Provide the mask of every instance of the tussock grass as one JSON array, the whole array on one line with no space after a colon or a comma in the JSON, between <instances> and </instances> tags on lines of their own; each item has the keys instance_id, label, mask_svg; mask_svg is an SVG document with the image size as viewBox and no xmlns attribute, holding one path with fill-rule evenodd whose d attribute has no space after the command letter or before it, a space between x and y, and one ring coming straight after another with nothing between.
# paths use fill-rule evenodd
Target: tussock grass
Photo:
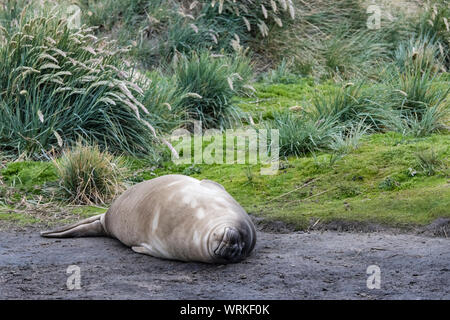
<instances>
[{"instance_id":1,"label":"tussock grass","mask_svg":"<svg viewBox=\"0 0 450 320\"><path fill-rule=\"evenodd\" d=\"M198 51L208 49L216 53L224 50L229 53L233 52L241 46L246 44L252 39L266 37L272 28L281 28L288 24L295 16L294 3L290 0L227 1L213 1L209 0L189 1L173 0L169 1L157 0L149 1L143 0L133 1L115 0L89 1L83 0L79 2L83 9L83 19L88 25L100 27L99 32L111 33L124 44L132 44L132 54L146 67L165 65L179 54L189 54Z\"/></svg>"},{"instance_id":2,"label":"tussock grass","mask_svg":"<svg viewBox=\"0 0 450 320\"><path fill-rule=\"evenodd\" d=\"M405 71L399 74L397 81L390 85L390 93L389 97L393 109L384 115L384 123L386 127L406 134L411 134L417 136L424 136L440 130L445 130L445 123L448 117L450 104L448 98L450 92L450 88L443 88L439 85L441 82L441 75L436 72L433 65L429 66L420 63L414 64Z\"/></svg>"},{"instance_id":3,"label":"tussock grass","mask_svg":"<svg viewBox=\"0 0 450 320\"><path fill-rule=\"evenodd\" d=\"M245 26L247 32L251 32L254 34L259 32L262 37L269 36L270 28L276 25L280 27L295 19L295 6L292 0L248 0L238 1L228 0L220 1L210 0L208 1L203 1L207 7L211 7L220 15L226 19L230 19L230 17L239 17ZM207 6L210 2L211 6Z\"/></svg>"},{"instance_id":4,"label":"tussock grass","mask_svg":"<svg viewBox=\"0 0 450 320\"><path fill-rule=\"evenodd\" d=\"M438 53L440 57L445 63L446 69L450 69L450 17L450 7L447 0L435 0L433 1L426 1L424 10L420 17L420 21L416 26L416 33L423 37L429 37L434 39L439 50Z\"/></svg>"},{"instance_id":5,"label":"tussock grass","mask_svg":"<svg viewBox=\"0 0 450 320\"><path fill-rule=\"evenodd\" d=\"M350 125L350 127L345 130L340 132L333 136L333 141L330 143L329 148L338 154L343 155L350 153L355 150L360 146L362 139L367 132L371 128L363 123L365 122L361 122L356 125Z\"/></svg>"},{"instance_id":6,"label":"tussock grass","mask_svg":"<svg viewBox=\"0 0 450 320\"><path fill-rule=\"evenodd\" d=\"M0 31L3 37L0 49L0 116L0 143L3 150L17 154L25 154L38 157L52 150L59 150L74 143L80 137L93 141L114 152L127 152L133 154L149 154L152 150L152 142L153 130L148 122L143 121L142 115L150 113L139 100L144 91L131 80L125 71L126 67L121 57L122 49L113 46L112 42L94 37L92 28L83 27L77 31L69 29L67 22L57 14L27 18L26 8L18 24L17 31L8 32L5 28Z\"/></svg>"},{"instance_id":7,"label":"tussock grass","mask_svg":"<svg viewBox=\"0 0 450 320\"><path fill-rule=\"evenodd\" d=\"M361 117L361 113L364 109L366 102L361 92L361 85L356 86L352 84L347 86L335 88L329 95L323 95L319 93L316 94L312 102L312 108L310 112L315 119L324 119L331 118L337 120L342 124L358 122Z\"/></svg>"},{"instance_id":8,"label":"tussock grass","mask_svg":"<svg viewBox=\"0 0 450 320\"><path fill-rule=\"evenodd\" d=\"M441 71L446 72L442 55L441 57L439 46L434 37L430 37L429 35L422 35L417 38L413 37L407 41L400 43L395 53L395 62L402 72L412 69L428 70L432 70L436 73Z\"/></svg>"},{"instance_id":9,"label":"tussock grass","mask_svg":"<svg viewBox=\"0 0 450 320\"><path fill-rule=\"evenodd\" d=\"M236 95L251 91L249 90L248 83L252 75L252 69L248 58L241 55L237 55L233 57L223 56L215 56L205 51L200 53L182 57L175 68L177 88L179 93L182 97L180 104L182 109L186 112L188 119L200 120L205 128L224 128L229 126L233 122L239 120L239 112L232 102L232 98Z\"/></svg>"},{"instance_id":10,"label":"tussock grass","mask_svg":"<svg viewBox=\"0 0 450 320\"><path fill-rule=\"evenodd\" d=\"M441 160L441 157L437 154L435 150L427 150L425 151L419 152L416 154L416 158L418 165L424 174L428 176L432 176L436 174L438 172L444 167L445 167L445 163Z\"/></svg>"},{"instance_id":11,"label":"tussock grass","mask_svg":"<svg viewBox=\"0 0 450 320\"><path fill-rule=\"evenodd\" d=\"M294 4L296 12L294 21L289 27L278 30L254 48L262 61L261 65L278 63L287 56L293 59L293 71L298 74L309 75L322 79L331 77L338 80L370 75L376 75L376 68L380 64L391 60L391 50L395 49L399 41L407 39L408 33L412 28L407 20L396 12L392 12L397 19L393 21L382 20L382 30L369 30L366 25L368 17L365 3L357 0L341 0L335 1L323 0L311 2L299 1L295 0ZM383 12L387 12L389 8L382 7Z\"/></svg>"},{"instance_id":12,"label":"tussock grass","mask_svg":"<svg viewBox=\"0 0 450 320\"><path fill-rule=\"evenodd\" d=\"M299 81L299 76L294 74L291 70L292 66L292 60L288 62L286 59L283 59L279 65L274 69L270 70L262 75L261 78L265 83L272 84L278 83L283 84L288 84L295 83Z\"/></svg>"},{"instance_id":13,"label":"tussock grass","mask_svg":"<svg viewBox=\"0 0 450 320\"><path fill-rule=\"evenodd\" d=\"M355 31L344 27L343 29L337 29L334 35L329 38L322 43L322 48L319 49L321 56L317 59L323 59L324 68L323 73L328 76L347 79L358 76L367 74L382 62L388 60L388 45L385 39L383 39L379 33L369 30L361 30Z\"/></svg>"},{"instance_id":14,"label":"tussock grass","mask_svg":"<svg viewBox=\"0 0 450 320\"><path fill-rule=\"evenodd\" d=\"M315 120L305 116L301 117L289 112L281 112L279 113L275 113L273 120L265 122L267 129L273 129L275 128L279 130L279 136L280 156L301 156L316 151L326 149L333 140L333 138L339 131L337 119L331 117Z\"/></svg>"},{"instance_id":15,"label":"tussock grass","mask_svg":"<svg viewBox=\"0 0 450 320\"><path fill-rule=\"evenodd\" d=\"M101 151L97 145L92 146L84 145L80 142L75 145L73 149L64 151L60 159L54 160L61 186L70 201L77 204L103 204L113 199L125 189L123 182L124 175L126 171L123 160L124 159L115 157L106 151Z\"/></svg>"},{"instance_id":16,"label":"tussock grass","mask_svg":"<svg viewBox=\"0 0 450 320\"><path fill-rule=\"evenodd\" d=\"M304 98L302 105L289 108L286 104L273 114L273 120L267 118L264 125L280 130L280 147L282 155L286 156L293 155L297 156L320 150L333 150L339 154L346 154L356 149L363 136L370 133L379 132L396 131L406 135L420 137L427 136L435 132L446 131L446 122L448 118L449 105L448 94L450 90L441 76L432 66L425 68L423 63L412 64L404 70L394 67L384 82L376 83L367 82L339 84L315 92L311 89L306 90L301 84L285 85L265 85L263 93L256 96L257 101L268 97L267 91L272 93L272 99L264 104L264 108L268 109L291 100L286 97ZM301 88L299 97L296 93Z\"/></svg>"},{"instance_id":17,"label":"tussock grass","mask_svg":"<svg viewBox=\"0 0 450 320\"><path fill-rule=\"evenodd\" d=\"M142 86L144 89L144 94L142 98L142 102L150 112L150 114L144 117L153 125L155 129L161 132L168 132L179 127L184 125L185 117L181 103L183 95L178 89L175 75L168 75L156 70L155 71L147 72L145 78L147 79Z\"/></svg>"}]
</instances>

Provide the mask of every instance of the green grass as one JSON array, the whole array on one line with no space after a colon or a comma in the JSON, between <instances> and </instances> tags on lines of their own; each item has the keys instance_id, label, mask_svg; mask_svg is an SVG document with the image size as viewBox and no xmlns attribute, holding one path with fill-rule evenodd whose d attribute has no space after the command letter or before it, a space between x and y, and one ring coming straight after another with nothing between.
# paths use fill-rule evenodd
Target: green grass
<instances>
[{"instance_id":1,"label":"green grass","mask_svg":"<svg viewBox=\"0 0 450 320\"><path fill-rule=\"evenodd\" d=\"M278 174L271 176L261 176L259 165L176 165L168 161L161 166L149 168L148 162L137 160L131 164L135 174L129 179L138 182L161 175L177 173L190 175L200 179L210 179L221 183L240 204L251 214L269 219L287 222L299 229L304 229L319 219L321 223L333 221L371 222L391 226L425 225L440 217L450 217L449 161L450 157L450 134L434 134L424 138L406 137L394 132L383 134L376 134L364 137L359 148L333 162L331 153L320 153L281 161ZM442 165L431 175L423 169L417 155L431 150ZM5 171L12 172L12 168L21 168L18 172L7 176L24 176L34 166L33 172L45 166L41 163L20 162L10 164ZM106 208L79 206L72 210L74 217L82 218L105 212ZM27 215L2 212L0 219L22 223L40 222ZM46 183L41 175L35 173L29 183ZM305 187L295 190L312 179L317 179ZM47 175L46 179L53 180L54 176Z\"/></svg>"},{"instance_id":2,"label":"green grass","mask_svg":"<svg viewBox=\"0 0 450 320\"><path fill-rule=\"evenodd\" d=\"M61 190L70 188L59 181L55 165L50 162L24 161L6 162L15 159L49 159L80 139L96 144L116 155L125 154L129 171L124 181L130 185L165 174L178 173L219 181L252 214L293 224L300 229L318 221L323 223L336 220L374 222L394 226L427 224L437 217L449 217L449 74L447 8L443 0L432 1L439 5L406 18L399 9L393 22L382 21L382 31L367 30L365 5L355 0L322 1L310 3L293 0L294 7L281 8L283 1L219 1L213 8L210 1L117 0L77 1L82 10L82 22L88 25L76 32L58 17L69 2L63 2L52 18L31 7L21 13L28 0L9 1L0 11L0 61L4 62L0 74L0 188L0 219L26 224L49 218L67 221L104 212L104 208L86 206L70 207ZM281 169L275 176L261 176L259 165L176 165L167 161L170 152L157 144L153 136L165 135L177 128L190 128L192 119L203 120L203 126L220 128L254 122L258 128L280 128ZM247 96L253 89L249 85L254 69L257 73L256 94ZM47 205L68 211L63 214L47 211ZM47 7L56 7L57 0L47 0ZM93 35L106 36L108 40L96 40ZM91 169L81 168L82 174L91 174ZM79 175L71 180L77 187Z\"/></svg>"},{"instance_id":3,"label":"green grass","mask_svg":"<svg viewBox=\"0 0 450 320\"><path fill-rule=\"evenodd\" d=\"M334 115L339 115L340 124L358 123L362 120L374 130L383 132L387 130L397 131L402 133L423 136L443 129L449 110L449 89L448 73L438 74L418 70L407 72L402 72L391 65L385 69L380 69L381 81L377 81L356 79L352 82L338 82L326 81L317 83L313 79L298 77L296 83L284 84L273 84L265 82L255 83L256 95L246 98L239 98L238 106L253 117L255 122L274 119L276 114L290 109L299 115L305 111L318 119Z\"/></svg>"},{"instance_id":4,"label":"green grass","mask_svg":"<svg viewBox=\"0 0 450 320\"><path fill-rule=\"evenodd\" d=\"M284 221L302 229L319 219L323 223L335 220L360 221L379 223L390 226L423 225L429 223L438 217L450 217L450 188L448 187L450 150L448 146L450 142L450 134L436 134L423 138L405 137L397 133L386 133L363 137L360 148L332 163L332 154L324 153L289 159L281 162L281 169L276 176L263 176L259 174L260 166L236 165L185 165L177 166L167 162L164 167L156 169L152 173L143 171L142 176L148 179L164 174L177 173L188 174L201 179L210 179L221 183L249 213L270 219ZM422 170L416 156L417 152L433 149L444 165L432 177ZM317 179L308 186L287 194L311 180ZM416 172L412 176L410 168Z\"/></svg>"},{"instance_id":5,"label":"green grass","mask_svg":"<svg viewBox=\"0 0 450 320\"><path fill-rule=\"evenodd\" d=\"M45 158L44 152L54 153L74 144L79 139L95 142L103 148L115 153L151 154L153 150L151 120L146 121L141 117L151 112L139 101L147 85L138 86L125 71L129 69L123 61L122 51L114 42L98 39L92 33L92 29L84 27L76 31L70 28L67 20L58 17L57 11L52 17L47 13L33 17L27 17L34 11L30 8L23 10L23 18L17 24L16 30L8 32L2 27L0 31L0 128L0 149L18 157L23 154L38 159Z\"/></svg>"},{"instance_id":6,"label":"green grass","mask_svg":"<svg viewBox=\"0 0 450 320\"><path fill-rule=\"evenodd\" d=\"M52 182L57 180L57 176L56 169L51 162L42 162L25 161L21 162L12 162L7 165L4 169L0 171L0 176L2 176L5 182L12 186L16 186L27 189L36 185L41 185L47 182Z\"/></svg>"},{"instance_id":7,"label":"green grass","mask_svg":"<svg viewBox=\"0 0 450 320\"><path fill-rule=\"evenodd\" d=\"M0 207L6 205L17 206L22 206L25 200L31 203L42 203L49 202L54 200L55 192L58 192L58 180L56 168L52 162L36 161L18 161L6 163L0 170ZM7 216L0 219L5 219L11 216Z\"/></svg>"},{"instance_id":8,"label":"green grass","mask_svg":"<svg viewBox=\"0 0 450 320\"><path fill-rule=\"evenodd\" d=\"M17 209L11 206L0 205L0 222L14 223L23 226L28 226L34 224L40 224L42 223L50 225L56 225L67 224L106 212L108 209L94 206L80 206L72 208L64 208L68 212L62 217L56 218L52 217L53 213L52 212L55 208L50 207L45 209L46 211L44 216L41 212L38 216L34 211L22 210L18 211Z\"/></svg>"},{"instance_id":9,"label":"green grass","mask_svg":"<svg viewBox=\"0 0 450 320\"><path fill-rule=\"evenodd\" d=\"M28 225L36 223L40 221L40 220L31 216L25 214L12 212L2 212L3 209L0 206L0 221L4 221L17 223L20 225Z\"/></svg>"},{"instance_id":10,"label":"green grass","mask_svg":"<svg viewBox=\"0 0 450 320\"><path fill-rule=\"evenodd\" d=\"M338 86L330 81L316 84L312 78L306 78L298 77L296 83L284 84L255 83L254 87L256 90L256 95L249 97L239 97L238 105L242 111L250 113L256 122L257 119L273 119L274 113L284 111L289 108L297 106L303 109L308 109L316 93L319 92L324 95L329 93Z\"/></svg>"},{"instance_id":11,"label":"green grass","mask_svg":"<svg viewBox=\"0 0 450 320\"><path fill-rule=\"evenodd\" d=\"M426 225L438 217L450 217L449 161L450 157L450 134L446 132L436 133L423 137L406 136L395 132L362 135L355 145L344 153L316 151L296 157L283 158L278 174L271 176L260 176L260 165L177 165L167 161L159 164L146 159L126 158L130 173L126 179L131 184L154 178L166 174L180 173L203 179L207 178L221 183L249 213L269 219L284 221L302 229L317 221L324 223L337 220L381 223L390 226ZM330 96L341 85L328 82L317 84L307 78L300 78L294 84L255 84L257 91L254 97L246 98L242 97L236 102L240 107L254 116L256 121L258 115L271 119L276 112L285 111L291 106L304 103L305 109L311 108L314 97L319 93ZM8 185L18 189L24 183L36 189L43 188L45 184L56 179L55 168L46 169L47 162L16 162L8 164L1 172L2 180ZM73 212L75 216L83 217L105 212L97 207L80 206ZM18 204L22 198L23 194L17 192L14 196ZM1 215L0 219L20 219L10 215ZM304 188L298 188L312 179L316 179Z\"/></svg>"},{"instance_id":12,"label":"green grass","mask_svg":"<svg viewBox=\"0 0 450 320\"><path fill-rule=\"evenodd\" d=\"M105 208L94 206L80 206L72 210L72 213L79 215L84 218L87 218L96 215L104 213L108 210Z\"/></svg>"}]
</instances>

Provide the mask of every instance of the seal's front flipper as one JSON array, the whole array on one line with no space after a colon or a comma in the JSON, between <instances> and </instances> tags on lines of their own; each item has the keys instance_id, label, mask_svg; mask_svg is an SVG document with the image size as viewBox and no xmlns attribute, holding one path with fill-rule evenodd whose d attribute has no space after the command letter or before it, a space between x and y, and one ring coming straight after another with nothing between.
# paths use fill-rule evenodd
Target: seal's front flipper
<instances>
[{"instance_id":1,"label":"seal's front flipper","mask_svg":"<svg viewBox=\"0 0 450 320\"><path fill-rule=\"evenodd\" d=\"M41 232L40 236L45 237L61 238L78 237L101 236L106 236L107 233L104 227L104 214L100 214L80 221L76 223L54 230Z\"/></svg>"},{"instance_id":2,"label":"seal's front flipper","mask_svg":"<svg viewBox=\"0 0 450 320\"><path fill-rule=\"evenodd\" d=\"M164 254L154 249L149 245L145 243L141 243L141 244L137 246L133 246L132 249L135 252L142 254L149 255L153 257L159 257L164 258Z\"/></svg>"},{"instance_id":3,"label":"seal's front flipper","mask_svg":"<svg viewBox=\"0 0 450 320\"><path fill-rule=\"evenodd\" d=\"M138 253L143 254L151 255L150 251L145 247L143 246L133 246L132 249L133 251Z\"/></svg>"}]
</instances>

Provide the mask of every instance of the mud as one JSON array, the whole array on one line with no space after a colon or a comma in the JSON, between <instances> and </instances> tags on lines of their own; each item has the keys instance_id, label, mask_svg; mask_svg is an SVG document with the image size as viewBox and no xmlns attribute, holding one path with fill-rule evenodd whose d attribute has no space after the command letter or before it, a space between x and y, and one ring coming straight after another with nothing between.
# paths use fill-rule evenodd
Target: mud
<instances>
[{"instance_id":1,"label":"mud","mask_svg":"<svg viewBox=\"0 0 450 320\"><path fill-rule=\"evenodd\" d=\"M385 232L359 233L324 231L277 233L259 231L257 245L252 255L242 263L227 265L213 265L163 260L135 253L115 239L104 238L54 239L41 238L36 228L16 229L0 231L0 299L7 299L450 299L450 239L409 234L393 234ZM81 290L68 290L66 283L69 276L66 272L69 265L78 265L81 271ZM370 265L379 265L381 272L381 289L368 289L366 269Z\"/></svg>"}]
</instances>

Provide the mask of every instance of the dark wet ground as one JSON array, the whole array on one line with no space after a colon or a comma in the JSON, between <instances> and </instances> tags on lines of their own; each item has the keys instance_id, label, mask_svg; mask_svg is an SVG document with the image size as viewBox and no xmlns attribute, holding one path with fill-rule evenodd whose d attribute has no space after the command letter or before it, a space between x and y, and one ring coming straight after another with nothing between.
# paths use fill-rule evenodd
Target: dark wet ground
<instances>
[{"instance_id":1,"label":"dark wet ground","mask_svg":"<svg viewBox=\"0 0 450 320\"><path fill-rule=\"evenodd\" d=\"M436 238L405 234L397 235L385 232L363 233L341 233L328 231L322 232L277 234L258 231L258 240L254 253L242 263L227 265L212 265L197 263L187 263L163 260L135 253L115 239L105 238L49 239L40 237L36 228L22 230L0 231L0 299L7 299L450 299L450 239ZM66 271L70 265L78 265L81 271L81 290L68 290L66 283L69 276ZM368 265L379 265L381 272L381 289L367 289L367 269Z\"/></svg>"}]
</instances>

